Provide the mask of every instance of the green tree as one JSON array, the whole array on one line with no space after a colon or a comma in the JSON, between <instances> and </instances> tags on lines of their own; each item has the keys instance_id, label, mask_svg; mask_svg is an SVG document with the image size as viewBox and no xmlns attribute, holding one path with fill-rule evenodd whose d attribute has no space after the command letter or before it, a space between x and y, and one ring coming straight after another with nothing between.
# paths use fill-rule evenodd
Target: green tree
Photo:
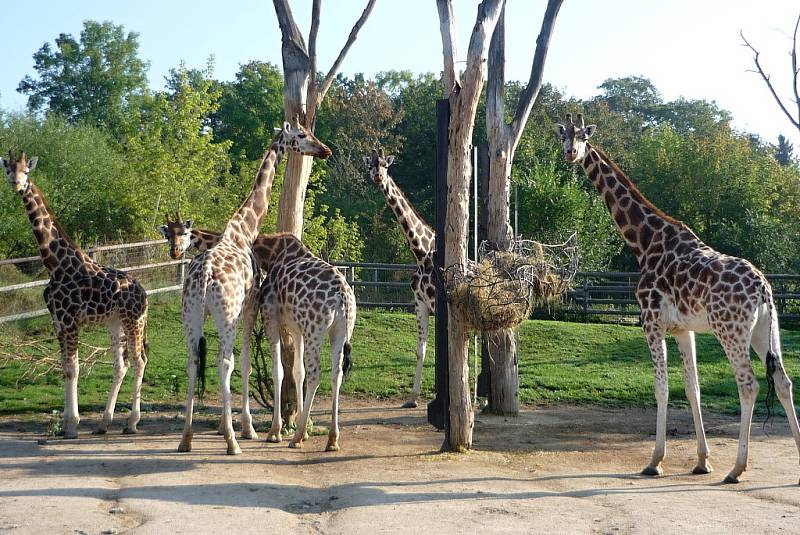
<instances>
[{"instance_id":1,"label":"green tree","mask_svg":"<svg viewBox=\"0 0 800 535\"><path fill-rule=\"evenodd\" d=\"M37 77L25 76L18 86L18 91L28 96L28 106L31 111L43 111L54 112L63 116L70 122L84 121L93 126L114 129L120 121L124 109L130 97L143 93L146 89L148 64L138 57L138 34L134 32L126 33L123 26L89 20L84 22L83 29L78 40L70 34L60 34L53 47L47 42L34 54L34 69L37 73Z\"/></svg>"},{"instance_id":2,"label":"green tree","mask_svg":"<svg viewBox=\"0 0 800 535\"><path fill-rule=\"evenodd\" d=\"M11 114L0 128L0 146L14 148L39 158L39 164L30 177L43 191L54 213L68 233L81 245L88 246L100 242L117 241L132 236L138 227L138 214L133 200L138 186L127 162L107 133L88 125L74 125L53 114L42 121L34 116ZM0 194L0 257L36 255L36 246L25 211L17 194L7 187L2 187Z\"/></svg>"},{"instance_id":3,"label":"green tree","mask_svg":"<svg viewBox=\"0 0 800 535\"><path fill-rule=\"evenodd\" d=\"M775 158L781 166L788 166L792 164L794 160L794 153L793 155L794 148L791 142L788 141L786 137L779 133L778 140L778 144L775 149Z\"/></svg>"},{"instance_id":4,"label":"green tree","mask_svg":"<svg viewBox=\"0 0 800 535\"><path fill-rule=\"evenodd\" d=\"M220 93L213 89L213 82L207 79L198 85L197 80L191 81L186 70L178 70L174 76L174 92L165 91L142 95L135 100L124 126L126 155L134 172L140 177L142 187L137 189L134 203L138 212L139 233L152 232L153 225L162 218L159 212L180 208L185 213L191 213L199 223L221 229L249 188L256 173L241 180L229 173L230 165L228 154L231 141L215 142L213 132L206 124L207 118L217 109Z\"/></svg>"},{"instance_id":5,"label":"green tree","mask_svg":"<svg viewBox=\"0 0 800 535\"><path fill-rule=\"evenodd\" d=\"M211 117L211 124L218 138L232 142L231 153L234 157L252 160L260 159L267 145L274 136L273 128L281 125L284 117L283 106L283 79L280 69L271 63L252 61L241 66L235 77L234 82L221 83L221 98L219 108Z\"/></svg>"}]
</instances>

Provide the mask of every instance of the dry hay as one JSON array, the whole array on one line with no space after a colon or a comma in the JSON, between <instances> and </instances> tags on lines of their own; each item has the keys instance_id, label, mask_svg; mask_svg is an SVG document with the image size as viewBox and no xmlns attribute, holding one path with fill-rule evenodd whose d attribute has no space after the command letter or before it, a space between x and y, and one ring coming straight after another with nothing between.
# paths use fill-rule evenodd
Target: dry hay
<instances>
[{"instance_id":1,"label":"dry hay","mask_svg":"<svg viewBox=\"0 0 800 535\"><path fill-rule=\"evenodd\" d=\"M487 332L514 328L527 318L535 307L553 303L567 292L577 267L577 257L573 237L560 246L551 246L528 240L515 242L508 251L487 251L482 243L482 261L463 270L453 265L445 271L445 284L449 302L460 311L468 328L480 332ZM566 265L556 265L559 260ZM565 258L559 259L561 253Z\"/></svg>"}]
</instances>

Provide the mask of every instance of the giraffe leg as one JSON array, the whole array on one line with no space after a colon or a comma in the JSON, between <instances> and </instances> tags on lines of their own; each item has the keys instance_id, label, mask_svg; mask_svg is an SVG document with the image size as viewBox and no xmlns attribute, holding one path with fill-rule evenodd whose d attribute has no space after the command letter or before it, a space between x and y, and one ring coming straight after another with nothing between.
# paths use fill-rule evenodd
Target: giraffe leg
<instances>
[{"instance_id":1,"label":"giraffe leg","mask_svg":"<svg viewBox=\"0 0 800 535\"><path fill-rule=\"evenodd\" d=\"M242 453L234 433L232 423L231 394L230 381L234 366L233 357L233 347L237 330L236 322L223 323L224 320L218 322L218 331L220 338L220 349L217 360L217 365L222 397L222 420L224 428L224 435L227 445L227 455L237 455Z\"/></svg>"},{"instance_id":2,"label":"giraffe leg","mask_svg":"<svg viewBox=\"0 0 800 535\"><path fill-rule=\"evenodd\" d=\"M116 322L107 325L112 342L112 346L114 357L114 362L113 381L102 420L97 429L93 430L93 434L105 434L112 422L116 403L120 387L127 372L126 351L127 340L120 324Z\"/></svg>"},{"instance_id":3,"label":"giraffe leg","mask_svg":"<svg viewBox=\"0 0 800 535\"><path fill-rule=\"evenodd\" d=\"M134 434L138 432L137 426L141 416L141 387L144 373L147 361L147 356L144 349L144 340L146 321L146 315L136 321L126 335L128 343L128 354L132 356L132 361L134 377L133 396L130 414L126 426L123 430L123 434Z\"/></svg>"},{"instance_id":4,"label":"giraffe leg","mask_svg":"<svg viewBox=\"0 0 800 535\"><path fill-rule=\"evenodd\" d=\"M791 431L800 455L800 429L793 400L793 389L792 382L785 370L782 359L782 352L780 344L780 339L777 321L774 322L770 329L770 322L773 322L772 318L768 316L761 316L754 329L751 340L751 345L762 361L766 364L770 347L775 352L773 356L776 360L774 364L775 369L773 375L776 393L786 413Z\"/></svg>"},{"instance_id":5,"label":"giraffe leg","mask_svg":"<svg viewBox=\"0 0 800 535\"><path fill-rule=\"evenodd\" d=\"M341 331L336 333L336 337L331 337L332 364L331 379L331 392L332 398L331 421L328 437L328 442L326 446L326 451L339 451L339 447L338 440L339 436L338 415L339 393L342 380L342 373L343 351L346 340L346 326L343 325Z\"/></svg>"},{"instance_id":6,"label":"giraffe leg","mask_svg":"<svg viewBox=\"0 0 800 535\"><path fill-rule=\"evenodd\" d=\"M656 443L650 464L642 471L643 475L655 476L663 474L661 464L666 454L666 423L668 396L668 385L666 351L666 344L664 336L660 329L655 325L645 325L645 331L654 367L655 383L655 395L657 403L657 414Z\"/></svg>"},{"instance_id":7,"label":"giraffe leg","mask_svg":"<svg viewBox=\"0 0 800 535\"><path fill-rule=\"evenodd\" d=\"M79 374L78 347L78 329L61 330L58 334L61 353L63 373L65 380L65 400L63 420L64 438L73 439L78 437L77 429L80 419L78 405L78 393L77 389Z\"/></svg>"},{"instance_id":8,"label":"giraffe leg","mask_svg":"<svg viewBox=\"0 0 800 535\"><path fill-rule=\"evenodd\" d=\"M192 448L192 428L194 395L197 381L199 358L199 352L201 344L204 314L202 308L190 309L191 305L184 303L184 327L188 349L187 370L188 381L187 390L187 401L185 411L185 423L181 441L178 447L178 452L190 452ZM205 346L204 339L201 345Z\"/></svg>"},{"instance_id":9,"label":"giraffe leg","mask_svg":"<svg viewBox=\"0 0 800 535\"><path fill-rule=\"evenodd\" d=\"M314 397L320 382L320 354L322 343L321 336L311 340L307 348L304 348L304 354L307 359L308 369L305 397L301 411L298 411L301 416L294 435L289 444L289 448L301 448L303 441L308 439L307 426ZM302 347L301 343L298 348Z\"/></svg>"},{"instance_id":10,"label":"giraffe leg","mask_svg":"<svg viewBox=\"0 0 800 535\"><path fill-rule=\"evenodd\" d=\"M282 442L281 432L282 428L281 405L281 386L283 382L284 371L281 353L282 349L280 333L280 329L275 315L271 314L262 306L262 320L268 338L270 343L272 362L273 394L273 409L272 424L267 436L267 442L278 443Z\"/></svg>"},{"instance_id":11,"label":"giraffe leg","mask_svg":"<svg viewBox=\"0 0 800 535\"><path fill-rule=\"evenodd\" d=\"M740 401L740 422L739 443L736 462L733 468L725 478L724 483L739 483L741 474L747 469L748 459L750 431L754 406L758 396L759 386L750 364L749 347L751 340L747 340L744 327L735 327L732 334L739 340L728 338L720 340L733 369L736 378Z\"/></svg>"},{"instance_id":12,"label":"giraffe leg","mask_svg":"<svg viewBox=\"0 0 800 535\"><path fill-rule=\"evenodd\" d=\"M691 408L697 441L697 448L698 462L693 470L693 474L707 474L713 470L708 460L709 450L704 429L700 403L700 392L697 371L695 338L693 331L682 331L673 333L679 348L683 364L685 392Z\"/></svg>"},{"instance_id":13,"label":"giraffe leg","mask_svg":"<svg viewBox=\"0 0 800 535\"><path fill-rule=\"evenodd\" d=\"M418 341L416 351L417 362L414 383L411 398L404 403L402 408L413 408L417 407L417 399L420 393L423 367L426 352L429 322L429 312L427 307L422 300L418 299L416 305L416 315L418 330Z\"/></svg>"},{"instance_id":14,"label":"giraffe leg","mask_svg":"<svg viewBox=\"0 0 800 535\"><path fill-rule=\"evenodd\" d=\"M253 289L248 299L246 300L243 312L243 326L241 356L240 356L242 371L241 370L242 384L242 419L241 424L242 428L241 437L244 439L258 439L258 436L253 426L249 400L249 382L252 370L250 352L250 344L253 327L258 313L257 293L257 289Z\"/></svg>"},{"instance_id":15,"label":"giraffe leg","mask_svg":"<svg viewBox=\"0 0 800 535\"><path fill-rule=\"evenodd\" d=\"M302 415L305 401L304 393L305 373L305 356L304 338L301 334L292 333L292 338L295 350L293 366L292 372L295 385L296 399L296 411L298 415ZM304 433L303 441L308 439L307 433ZM300 427L295 418L296 429Z\"/></svg>"}]
</instances>

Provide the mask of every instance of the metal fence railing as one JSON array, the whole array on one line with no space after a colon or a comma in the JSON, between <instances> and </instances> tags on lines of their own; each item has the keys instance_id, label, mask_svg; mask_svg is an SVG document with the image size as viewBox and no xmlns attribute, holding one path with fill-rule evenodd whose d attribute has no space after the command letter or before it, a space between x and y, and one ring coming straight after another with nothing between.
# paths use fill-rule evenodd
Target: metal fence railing
<instances>
[{"instance_id":1,"label":"metal fence railing","mask_svg":"<svg viewBox=\"0 0 800 535\"><path fill-rule=\"evenodd\" d=\"M639 308L635 298L635 289L639 276L639 272L578 272L563 302L537 312L537 316L562 317L566 319L588 321L594 317L615 321L638 321ZM90 248L86 251L100 263L130 272L144 285L150 295L176 291L181 288L186 263L190 260L171 260L163 239ZM364 308L413 308L414 300L410 285L411 276L416 269L415 265L403 264L346 262L336 264L344 273L355 292L358 305ZM47 273L42 264L40 258L36 257L0 260L0 323L47 315L42 298L42 289L47 283ZM769 274L768 277L772 285L776 307L783 323L797 323L800 319L800 274Z\"/></svg>"}]
</instances>

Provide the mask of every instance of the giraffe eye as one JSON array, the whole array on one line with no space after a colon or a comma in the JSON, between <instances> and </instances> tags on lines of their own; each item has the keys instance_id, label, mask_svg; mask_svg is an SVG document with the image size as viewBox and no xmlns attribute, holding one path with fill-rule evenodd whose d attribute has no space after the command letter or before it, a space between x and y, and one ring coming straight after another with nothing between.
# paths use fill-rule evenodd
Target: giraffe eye
<instances>
[{"instance_id":1,"label":"giraffe eye","mask_svg":"<svg viewBox=\"0 0 800 535\"><path fill-rule=\"evenodd\" d=\"M299 135L298 133L298 138L302 139L307 137L305 133L300 133Z\"/></svg>"}]
</instances>

